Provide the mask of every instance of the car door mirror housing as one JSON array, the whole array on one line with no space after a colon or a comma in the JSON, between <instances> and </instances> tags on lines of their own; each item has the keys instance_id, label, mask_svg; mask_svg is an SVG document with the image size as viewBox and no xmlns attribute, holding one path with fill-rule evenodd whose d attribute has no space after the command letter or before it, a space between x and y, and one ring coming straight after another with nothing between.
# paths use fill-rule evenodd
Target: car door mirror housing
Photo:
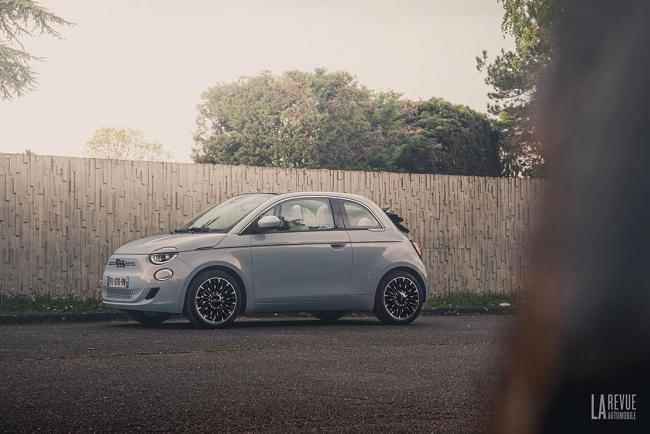
<instances>
[{"instance_id":1,"label":"car door mirror housing","mask_svg":"<svg viewBox=\"0 0 650 434\"><path fill-rule=\"evenodd\" d=\"M276 216L272 215L268 215L260 218L257 223L257 227L262 230L267 229L280 228L282 225L281 219Z\"/></svg>"}]
</instances>

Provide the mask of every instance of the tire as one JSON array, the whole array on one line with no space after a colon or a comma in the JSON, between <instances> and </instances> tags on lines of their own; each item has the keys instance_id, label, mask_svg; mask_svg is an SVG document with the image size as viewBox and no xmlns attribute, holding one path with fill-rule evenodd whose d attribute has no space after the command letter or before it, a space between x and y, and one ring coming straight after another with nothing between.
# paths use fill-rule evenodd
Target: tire
<instances>
[{"instance_id":1,"label":"tire","mask_svg":"<svg viewBox=\"0 0 650 434\"><path fill-rule=\"evenodd\" d=\"M405 325L410 323L417 318L422 307L424 292L419 280L410 272L403 270L396 270L389 273L383 277L378 286L376 294L374 312L377 318L384 324L397 325Z\"/></svg>"},{"instance_id":2,"label":"tire","mask_svg":"<svg viewBox=\"0 0 650 434\"><path fill-rule=\"evenodd\" d=\"M318 311L314 312L311 312L312 315L317 318L323 321L334 321L339 319L344 316L347 312L343 311Z\"/></svg>"},{"instance_id":3,"label":"tire","mask_svg":"<svg viewBox=\"0 0 650 434\"><path fill-rule=\"evenodd\" d=\"M229 273L219 270L207 270L198 274L192 281L189 286L186 294L184 311L189 321L196 327L216 329L229 327L241 311L242 305L242 289L236 279Z\"/></svg>"},{"instance_id":4,"label":"tire","mask_svg":"<svg viewBox=\"0 0 650 434\"><path fill-rule=\"evenodd\" d=\"M148 326L154 326L159 325L171 317L172 313L157 312L141 311L127 310L122 311L131 319L141 324Z\"/></svg>"}]
</instances>

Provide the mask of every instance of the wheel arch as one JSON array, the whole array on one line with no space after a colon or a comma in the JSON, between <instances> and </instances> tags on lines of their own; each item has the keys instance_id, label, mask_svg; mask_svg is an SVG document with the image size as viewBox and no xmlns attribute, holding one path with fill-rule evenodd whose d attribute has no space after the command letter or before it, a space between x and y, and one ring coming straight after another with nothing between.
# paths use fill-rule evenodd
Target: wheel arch
<instances>
[{"instance_id":1,"label":"wheel arch","mask_svg":"<svg viewBox=\"0 0 650 434\"><path fill-rule=\"evenodd\" d=\"M389 269L382 275L377 284L375 292L375 298L379 291L379 285L386 276L390 273L397 271L404 271L408 272L413 275L417 280L422 289L424 297L423 304L426 299L428 294L427 287L426 283L423 277L418 270L414 268L407 265L399 265L393 267Z\"/></svg>"},{"instance_id":2,"label":"wheel arch","mask_svg":"<svg viewBox=\"0 0 650 434\"><path fill-rule=\"evenodd\" d=\"M189 276L185 285L183 293L183 305L184 307L189 287L199 274L205 271L214 270L218 270L226 273L232 276L237 282L241 289L242 295L242 301L240 311L238 314L242 314L246 311L248 299L246 285L243 278L238 270L233 267L221 264L209 264L197 269L191 276Z\"/></svg>"}]
</instances>

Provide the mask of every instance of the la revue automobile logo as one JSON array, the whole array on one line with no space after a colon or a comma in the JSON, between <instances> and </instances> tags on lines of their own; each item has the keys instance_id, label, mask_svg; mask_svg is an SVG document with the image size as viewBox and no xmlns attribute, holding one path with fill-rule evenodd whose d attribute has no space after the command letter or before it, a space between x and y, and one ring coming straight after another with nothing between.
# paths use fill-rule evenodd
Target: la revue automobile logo
<instances>
[{"instance_id":1,"label":"la revue automobile logo","mask_svg":"<svg viewBox=\"0 0 650 434\"><path fill-rule=\"evenodd\" d=\"M636 394L591 394L591 420L604 420L617 421L636 420Z\"/></svg>"}]
</instances>

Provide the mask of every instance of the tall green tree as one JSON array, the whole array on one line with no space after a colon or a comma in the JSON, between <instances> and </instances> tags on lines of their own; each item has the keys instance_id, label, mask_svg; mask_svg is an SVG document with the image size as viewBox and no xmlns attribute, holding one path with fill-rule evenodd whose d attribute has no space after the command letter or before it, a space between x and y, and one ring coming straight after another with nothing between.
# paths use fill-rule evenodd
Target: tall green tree
<instances>
[{"instance_id":1,"label":"tall green tree","mask_svg":"<svg viewBox=\"0 0 650 434\"><path fill-rule=\"evenodd\" d=\"M393 156L392 166L398 170L416 173L442 173L479 176L499 176L501 169L499 158L499 133L493 129L488 117L476 112L465 106L455 105L438 98L433 98L429 100L414 103L414 112L407 122L409 134L403 144L397 147Z\"/></svg>"},{"instance_id":2,"label":"tall green tree","mask_svg":"<svg viewBox=\"0 0 650 434\"><path fill-rule=\"evenodd\" d=\"M268 166L368 170L381 170L484 175L499 175L498 150L494 143L496 137L486 117L461 106L455 106L438 99L422 102L410 101L393 92L374 92L360 85L352 75L346 72L328 72L322 68L311 72L289 71L277 77L267 72L254 77L243 78L233 83L220 83L203 94L198 116L193 157L195 162Z\"/></svg>"},{"instance_id":3,"label":"tall green tree","mask_svg":"<svg viewBox=\"0 0 650 434\"><path fill-rule=\"evenodd\" d=\"M193 157L196 162L217 162L229 164L266 165L286 167L359 168L372 168L375 156L372 151L377 140L370 116L375 108L370 91L359 85L351 74L344 72L329 73L323 69L318 69L313 73L294 71L288 72L278 77L267 72L255 77L243 78L235 82L216 85L203 94L198 116Z\"/></svg>"},{"instance_id":4,"label":"tall green tree","mask_svg":"<svg viewBox=\"0 0 650 434\"><path fill-rule=\"evenodd\" d=\"M477 70L486 72L486 83L493 88L488 95L491 101L487 110L496 117L496 125L502 130L501 155L505 175L514 176L538 176L542 174L544 165L543 144L539 142L535 129L537 122L535 109L537 100L537 84L541 76L547 72L554 58L555 26L557 16L562 11L561 0L496 0L502 3L505 12L502 23L502 31L512 36L515 43L514 51L502 51L490 64L486 50L477 60Z\"/></svg>"},{"instance_id":5,"label":"tall green tree","mask_svg":"<svg viewBox=\"0 0 650 434\"><path fill-rule=\"evenodd\" d=\"M104 127L97 130L92 137L86 144L84 150L85 155L96 158L115 159L146 161L173 161L174 159L171 153L164 149L160 143L147 139L141 131L131 128Z\"/></svg>"},{"instance_id":6,"label":"tall green tree","mask_svg":"<svg viewBox=\"0 0 650 434\"><path fill-rule=\"evenodd\" d=\"M36 84L35 73L30 62L41 59L30 54L25 50L21 38L46 34L55 37L60 37L57 28L72 24L31 0L0 0L0 98L5 100L20 96L25 92L32 89Z\"/></svg>"}]
</instances>

